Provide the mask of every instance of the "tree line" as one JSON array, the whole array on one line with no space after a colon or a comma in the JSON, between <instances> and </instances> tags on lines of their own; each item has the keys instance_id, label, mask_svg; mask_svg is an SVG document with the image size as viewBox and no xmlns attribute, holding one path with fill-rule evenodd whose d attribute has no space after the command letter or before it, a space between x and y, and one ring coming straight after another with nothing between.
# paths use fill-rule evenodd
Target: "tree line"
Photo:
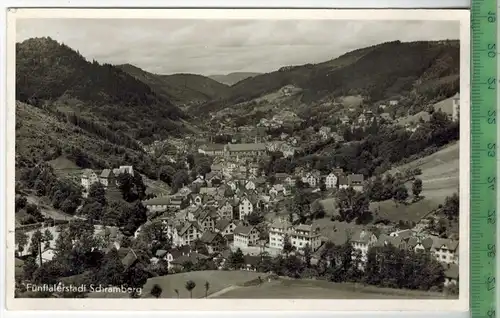
<instances>
[{"instance_id":1,"label":"tree line","mask_svg":"<svg viewBox=\"0 0 500 318\"><path fill-rule=\"evenodd\" d=\"M69 180L61 179L57 178L51 166L44 163L38 165L31 168L27 168L20 174L20 181L25 183L26 187L34 190L37 196L47 196L51 201L54 208L59 209L66 213L74 215L81 201L81 188L77 186Z\"/></svg>"},{"instance_id":2,"label":"tree line","mask_svg":"<svg viewBox=\"0 0 500 318\"><path fill-rule=\"evenodd\" d=\"M273 257L266 253L262 254L256 268L260 272L272 272L280 276L285 276L293 278L309 278L320 279L335 282L347 282L360 283L390 288L430 291L444 291L445 269L428 251L416 251L408 249L403 249L390 245L369 248L365 263L362 259L361 254L353 249L352 245L349 241L341 245L336 245L331 242L327 242L319 255L313 256L311 249L307 246L299 253L292 248L284 249L284 255ZM243 254L240 249L231 253L227 263L227 269L240 269L246 267Z\"/></svg>"}]
</instances>

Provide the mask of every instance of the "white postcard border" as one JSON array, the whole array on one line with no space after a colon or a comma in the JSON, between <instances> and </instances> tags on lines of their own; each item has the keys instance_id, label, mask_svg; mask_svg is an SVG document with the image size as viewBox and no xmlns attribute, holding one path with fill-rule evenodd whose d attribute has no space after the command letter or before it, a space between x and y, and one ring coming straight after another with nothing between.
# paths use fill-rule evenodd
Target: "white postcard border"
<instances>
[{"instance_id":1,"label":"white postcard border","mask_svg":"<svg viewBox=\"0 0 500 318\"><path fill-rule=\"evenodd\" d=\"M470 25L468 10L417 10L399 9L395 10L377 9L344 10L324 9L161 9L45 9L15 9L7 15L7 115L6 202L7 227L6 254L6 304L8 310L125 310L129 311L158 310L252 311L256 310L281 311L426 311L452 311L459 312L467 311L469 307L469 224L470 128L468 124L470 117ZM14 299L14 199L15 195L14 182L15 138L13 138L15 129L15 20L21 18L86 18L153 19L326 19L359 20L443 20L460 22L460 84L461 104L460 115L462 124L460 128L460 258L460 294L458 300L350 300L334 299L330 300L298 299L234 299L230 300L218 299L162 299L161 301L153 299L85 299Z\"/></svg>"}]
</instances>

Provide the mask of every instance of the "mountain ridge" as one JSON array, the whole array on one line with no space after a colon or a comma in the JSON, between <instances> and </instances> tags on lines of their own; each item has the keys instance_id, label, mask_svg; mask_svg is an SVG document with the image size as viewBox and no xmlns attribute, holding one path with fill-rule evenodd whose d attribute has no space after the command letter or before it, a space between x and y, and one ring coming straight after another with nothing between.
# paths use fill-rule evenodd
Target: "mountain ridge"
<instances>
[{"instance_id":1,"label":"mountain ridge","mask_svg":"<svg viewBox=\"0 0 500 318\"><path fill-rule=\"evenodd\" d=\"M49 110L71 114L76 114L89 120L93 120L112 130L122 132L133 138L147 142L151 141L157 137L182 134L183 128L176 122L189 117L168 99L155 93L148 85L136 79L120 69L110 64L101 64L96 61L89 62L77 51L48 37L42 38L32 38L16 44L16 100Z\"/></svg>"},{"instance_id":2,"label":"mountain ridge","mask_svg":"<svg viewBox=\"0 0 500 318\"><path fill-rule=\"evenodd\" d=\"M201 113L215 111L243 102L248 102L254 99L278 90L287 85L293 85L302 89L301 102L306 103L317 102L325 98L358 95L364 96L366 100L374 102L402 95L416 95L413 93L428 95L429 100L440 94L447 97L451 96L456 90L459 85L458 79L460 66L459 51L460 46L458 40L443 40L441 41L422 41L410 42L392 41L348 52L334 59L316 64L307 64L296 66L285 66L275 71L244 79L231 87L231 95L225 99L208 102L201 107Z\"/></svg>"},{"instance_id":3,"label":"mountain ridge","mask_svg":"<svg viewBox=\"0 0 500 318\"><path fill-rule=\"evenodd\" d=\"M245 79L259 75L263 74L262 73L254 72L230 72L232 73L224 74L219 74L209 75L208 77L221 83L230 86L232 86L241 81Z\"/></svg>"},{"instance_id":4,"label":"mountain ridge","mask_svg":"<svg viewBox=\"0 0 500 318\"><path fill-rule=\"evenodd\" d=\"M173 101L177 104L198 103L216 99L222 96L226 96L229 92L229 87L210 78L199 74L181 73L166 75L154 74L146 71L132 64L122 64L116 66L130 75L151 87L156 93Z\"/></svg>"}]
</instances>

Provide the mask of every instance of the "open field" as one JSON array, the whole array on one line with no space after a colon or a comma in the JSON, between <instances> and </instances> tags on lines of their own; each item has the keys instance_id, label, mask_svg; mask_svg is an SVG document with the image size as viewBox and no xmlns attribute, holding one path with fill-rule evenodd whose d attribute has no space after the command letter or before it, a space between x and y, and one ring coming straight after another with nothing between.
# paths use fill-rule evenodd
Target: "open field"
<instances>
[{"instance_id":1,"label":"open field","mask_svg":"<svg viewBox=\"0 0 500 318\"><path fill-rule=\"evenodd\" d=\"M152 278L147 281L143 288L143 297L148 297L152 288L157 283L163 290L161 298L177 298L177 294L174 290L178 290L179 294L179 298L190 298L190 293L186 290L185 285L188 280L192 280L196 283L196 287L193 290L193 298L201 298L205 297L205 289L204 285L208 281L210 285L208 294L211 294L234 285L242 284L248 281L258 278L260 276L264 278L265 274L256 272L244 271L220 271L215 270L211 271L199 271L175 274Z\"/></svg>"},{"instance_id":2,"label":"open field","mask_svg":"<svg viewBox=\"0 0 500 318\"><path fill-rule=\"evenodd\" d=\"M439 204L443 204L446 197L458 192L459 186L459 143L455 143L435 153L423 158L414 161L391 170L390 173L401 172L408 168L421 168L422 174L416 177L421 179L423 183L422 199L420 201L406 205L399 204L397 205L391 200L380 202L372 202L369 207L378 217L387 219L394 222L401 220L406 220L416 222L427 215L430 212L438 208ZM406 185L411 195L412 182L408 182Z\"/></svg>"},{"instance_id":3,"label":"open field","mask_svg":"<svg viewBox=\"0 0 500 318\"><path fill-rule=\"evenodd\" d=\"M258 286L242 287L230 289L225 293L221 294L213 298L238 299L417 299L443 299L448 297L444 294L427 292L403 290L384 288L380 288L373 286L362 286L349 283L335 283L319 280L314 280L302 279L298 280L286 279L280 279Z\"/></svg>"},{"instance_id":4,"label":"open field","mask_svg":"<svg viewBox=\"0 0 500 318\"><path fill-rule=\"evenodd\" d=\"M374 220L379 219L385 219L396 223L400 221L409 221L417 223L420 220L425 217L431 212L438 208L438 205L442 203L441 201L424 198L417 202L406 204L396 204L393 200L388 200L380 202L370 202L370 210L373 212ZM442 200L444 203L444 196Z\"/></svg>"},{"instance_id":5,"label":"open field","mask_svg":"<svg viewBox=\"0 0 500 318\"><path fill-rule=\"evenodd\" d=\"M414 161L391 170L392 173L409 168L419 168L422 170L422 174L418 178L422 179L423 183L423 190L422 195L429 198L443 198L456 192L459 186L459 143L457 142L435 153L423 158Z\"/></svg>"}]
</instances>

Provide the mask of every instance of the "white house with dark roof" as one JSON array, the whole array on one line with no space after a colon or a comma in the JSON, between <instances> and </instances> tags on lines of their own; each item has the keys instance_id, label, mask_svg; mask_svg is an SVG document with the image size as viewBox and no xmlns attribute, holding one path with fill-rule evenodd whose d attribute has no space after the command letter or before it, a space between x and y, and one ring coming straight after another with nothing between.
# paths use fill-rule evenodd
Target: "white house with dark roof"
<instances>
[{"instance_id":1,"label":"white house with dark roof","mask_svg":"<svg viewBox=\"0 0 500 318\"><path fill-rule=\"evenodd\" d=\"M255 183L251 180L250 180L246 182L245 187L246 190L255 190L256 188L256 187Z\"/></svg>"},{"instance_id":2,"label":"white house with dark roof","mask_svg":"<svg viewBox=\"0 0 500 318\"><path fill-rule=\"evenodd\" d=\"M121 166L118 168L113 169L113 173L116 177L120 175L120 174L127 173L131 175L134 175L134 171L132 166Z\"/></svg>"},{"instance_id":3,"label":"white house with dark roof","mask_svg":"<svg viewBox=\"0 0 500 318\"><path fill-rule=\"evenodd\" d=\"M224 237L221 233L209 230L209 231L204 232L202 236L200 237L200 241L206 246L208 251L210 254L217 253L221 251L225 248L227 247L226 244L227 243Z\"/></svg>"},{"instance_id":4,"label":"white house with dark roof","mask_svg":"<svg viewBox=\"0 0 500 318\"><path fill-rule=\"evenodd\" d=\"M258 244L259 236L259 232L257 228L253 226L237 226L234 230L234 243L233 243L235 248L246 248L250 246L255 246Z\"/></svg>"},{"instance_id":5,"label":"white house with dark roof","mask_svg":"<svg viewBox=\"0 0 500 318\"><path fill-rule=\"evenodd\" d=\"M338 178L339 177L332 172L326 176L325 181L326 188L336 188L337 186Z\"/></svg>"},{"instance_id":6,"label":"white house with dark roof","mask_svg":"<svg viewBox=\"0 0 500 318\"><path fill-rule=\"evenodd\" d=\"M143 205L151 212L163 212L167 210L169 206L170 202L170 197L168 196L162 196L154 198L144 201L143 200Z\"/></svg>"},{"instance_id":7,"label":"white house with dark roof","mask_svg":"<svg viewBox=\"0 0 500 318\"><path fill-rule=\"evenodd\" d=\"M209 156L224 156L225 144L208 144L202 146L198 149L198 153L203 154Z\"/></svg>"},{"instance_id":8,"label":"white house with dark roof","mask_svg":"<svg viewBox=\"0 0 500 318\"><path fill-rule=\"evenodd\" d=\"M311 173L307 173L303 178L302 176L302 182L308 184L309 186L314 188L315 187L319 184L320 180L320 176L319 172L309 172Z\"/></svg>"},{"instance_id":9,"label":"white house with dark roof","mask_svg":"<svg viewBox=\"0 0 500 318\"><path fill-rule=\"evenodd\" d=\"M457 93L452 97L452 116L451 114L452 121L457 121L459 120L460 108L460 95L461 94Z\"/></svg>"},{"instance_id":10,"label":"white house with dark roof","mask_svg":"<svg viewBox=\"0 0 500 318\"><path fill-rule=\"evenodd\" d=\"M195 213L194 217L197 222L201 228L202 231L214 230L215 229L215 225L217 218L217 209L214 207L204 207L202 208L197 210Z\"/></svg>"},{"instance_id":11,"label":"white house with dark roof","mask_svg":"<svg viewBox=\"0 0 500 318\"><path fill-rule=\"evenodd\" d=\"M230 199L225 198L219 201L218 211L218 214L220 219L226 219L230 220L233 219L233 205Z\"/></svg>"},{"instance_id":12,"label":"white house with dark roof","mask_svg":"<svg viewBox=\"0 0 500 318\"><path fill-rule=\"evenodd\" d=\"M177 246L188 245L200 238L203 232L203 231L198 222L194 221L188 221L183 223L174 225L168 225L166 229L167 233L172 239L172 245Z\"/></svg>"},{"instance_id":13,"label":"white house with dark roof","mask_svg":"<svg viewBox=\"0 0 500 318\"><path fill-rule=\"evenodd\" d=\"M284 239L286 234L289 234L291 227L292 229L292 224L285 219L281 218L282 219L275 220L269 227L269 247L279 249L283 249L284 245Z\"/></svg>"},{"instance_id":14,"label":"white house with dark roof","mask_svg":"<svg viewBox=\"0 0 500 318\"><path fill-rule=\"evenodd\" d=\"M366 262L367 258L368 249L372 246L377 243L378 239L372 232L364 230L357 230L351 238L351 243L354 250L360 252L361 256L361 262L364 263Z\"/></svg>"},{"instance_id":15,"label":"white house with dark roof","mask_svg":"<svg viewBox=\"0 0 500 318\"><path fill-rule=\"evenodd\" d=\"M248 215L252 213L254 209L254 205L251 199L247 197L245 197L240 200L238 208L239 210L239 219L242 220Z\"/></svg>"},{"instance_id":16,"label":"white house with dark roof","mask_svg":"<svg viewBox=\"0 0 500 318\"><path fill-rule=\"evenodd\" d=\"M434 236L431 236L433 243L431 248L431 252L438 261L442 263L449 264L459 264L459 241L449 239L445 239Z\"/></svg>"},{"instance_id":17,"label":"white house with dark roof","mask_svg":"<svg viewBox=\"0 0 500 318\"><path fill-rule=\"evenodd\" d=\"M85 198L88 194L90 187L94 184L100 181L96 173L91 169L84 169L82 174L81 177L81 185L84 189L83 197L84 196Z\"/></svg>"},{"instance_id":18,"label":"white house with dark roof","mask_svg":"<svg viewBox=\"0 0 500 318\"><path fill-rule=\"evenodd\" d=\"M321 245L321 236L320 232L318 228L313 227L313 225L300 224L295 226L291 229L290 236L290 240L292 245L298 250L302 249L308 244L313 252L317 250Z\"/></svg>"},{"instance_id":19,"label":"white house with dark roof","mask_svg":"<svg viewBox=\"0 0 500 318\"><path fill-rule=\"evenodd\" d=\"M225 236L228 235L233 235L234 233L234 229L236 228L236 224L231 220L227 219L222 219L218 221L215 226L215 231L220 233Z\"/></svg>"},{"instance_id":20,"label":"white house with dark roof","mask_svg":"<svg viewBox=\"0 0 500 318\"><path fill-rule=\"evenodd\" d=\"M408 248L413 250L416 252L428 252L431 250L433 242L432 238L428 237L425 238L417 236L413 236L408 239L407 246Z\"/></svg>"}]
</instances>

